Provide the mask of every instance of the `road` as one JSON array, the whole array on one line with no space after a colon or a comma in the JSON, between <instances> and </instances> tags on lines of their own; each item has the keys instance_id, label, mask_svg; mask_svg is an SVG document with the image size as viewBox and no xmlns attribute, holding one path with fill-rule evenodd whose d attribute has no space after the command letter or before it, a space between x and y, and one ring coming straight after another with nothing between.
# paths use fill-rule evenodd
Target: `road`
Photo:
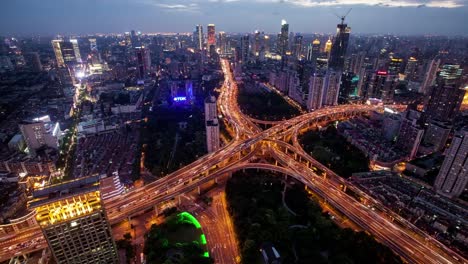
<instances>
[{"instance_id":1,"label":"road","mask_svg":"<svg viewBox=\"0 0 468 264\"><path fill-rule=\"evenodd\" d=\"M268 129L263 131L250 119L241 113L237 104L237 86L230 71L228 60L222 60L222 68L225 74L225 81L218 101L218 105L223 116L232 127L235 134L232 141L225 146L170 174L163 178L141 187L135 188L121 196L108 199L104 203L110 224L117 224L130 217L138 215L164 202L179 199L184 194L220 176L245 168L256 168L274 170L290 175L305 184L313 191L327 201L333 207L362 228L370 233L410 263L466 263L467 261L453 251L419 230L410 223L400 220L400 224L396 225L387 214L381 214L370 209L344 193L340 191L340 185L345 184L349 189L354 187L305 153L297 142L297 133L310 124L321 122L331 122L365 114L377 110L382 110L382 107L369 105L342 105L320 109L288 120L282 121ZM274 164L251 162L260 159L257 157L270 157ZM326 178L318 175L312 170L313 165L326 171ZM376 206L382 206L376 201L368 196L369 201ZM293 144L283 141L286 138L292 138ZM1 260L11 255L3 254Z\"/></svg>"}]
</instances>

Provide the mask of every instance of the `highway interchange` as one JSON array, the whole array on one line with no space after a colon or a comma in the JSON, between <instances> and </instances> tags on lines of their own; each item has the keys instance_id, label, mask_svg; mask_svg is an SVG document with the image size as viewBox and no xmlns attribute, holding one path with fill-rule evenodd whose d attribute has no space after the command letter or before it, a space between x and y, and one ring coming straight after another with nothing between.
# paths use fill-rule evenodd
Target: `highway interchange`
<instances>
[{"instance_id":1,"label":"highway interchange","mask_svg":"<svg viewBox=\"0 0 468 264\"><path fill-rule=\"evenodd\" d=\"M204 184L217 178L240 169L253 168L278 171L291 176L305 184L308 188L327 201L333 207L394 251L409 263L468 263L465 259L406 221L391 212L373 209L383 207L379 202L360 192L356 188L305 153L297 139L299 132L316 123L344 119L378 110L382 107L366 105L343 105L326 108L304 114L288 120L277 122L269 129L261 130L252 119L242 114L237 103L237 86L230 69L229 60L222 59L222 64L225 80L218 101L220 113L234 131L233 140L217 151L206 155L191 164L149 184L132 190L120 196L103 201L110 224L116 224L151 209L157 210L157 205L178 198L185 193L193 190ZM366 199L366 205L340 190L343 185L355 189ZM17 234L17 238L26 236L29 240L41 236L36 229L32 229L37 235L28 234L29 231ZM3 250L0 260L8 259L16 253ZM258 162L260 156L276 160L271 164ZM38 248L26 248L23 252L34 251ZM317 168L326 173L322 175L316 174Z\"/></svg>"}]
</instances>

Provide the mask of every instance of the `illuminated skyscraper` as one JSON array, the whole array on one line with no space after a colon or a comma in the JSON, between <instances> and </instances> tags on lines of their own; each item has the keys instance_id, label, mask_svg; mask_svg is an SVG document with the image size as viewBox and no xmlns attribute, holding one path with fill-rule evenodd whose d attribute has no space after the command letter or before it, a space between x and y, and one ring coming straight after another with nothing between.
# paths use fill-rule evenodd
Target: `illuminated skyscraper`
<instances>
[{"instance_id":1,"label":"illuminated skyscraper","mask_svg":"<svg viewBox=\"0 0 468 264\"><path fill-rule=\"evenodd\" d=\"M76 39L70 39L70 41L66 41L59 39L57 40L52 40L52 44L55 55L56 56L57 64L59 67L63 67L68 64L82 63L78 42Z\"/></svg>"},{"instance_id":2,"label":"illuminated skyscraper","mask_svg":"<svg viewBox=\"0 0 468 264\"><path fill-rule=\"evenodd\" d=\"M222 31L218 33L218 47L221 55L226 55L228 52L228 46L226 34L226 33Z\"/></svg>"},{"instance_id":3,"label":"illuminated skyscraper","mask_svg":"<svg viewBox=\"0 0 468 264\"><path fill-rule=\"evenodd\" d=\"M97 44L97 42L95 38L90 38L89 40L90 46L90 50L93 51L98 51Z\"/></svg>"},{"instance_id":4,"label":"illuminated skyscraper","mask_svg":"<svg viewBox=\"0 0 468 264\"><path fill-rule=\"evenodd\" d=\"M208 96L205 101L205 119L206 135L207 147L208 153L214 152L220 148L220 143L219 124L217 116L217 112L216 99L214 96Z\"/></svg>"},{"instance_id":5,"label":"illuminated skyscraper","mask_svg":"<svg viewBox=\"0 0 468 264\"><path fill-rule=\"evenodd\" d=\"M443 79L439 79L437 85L433 87L424 108L424 115L426 121L432 120L436 120L446 122L452 122L460 110L461 105L465 94L465 90L461 88L456 84L447 85Z\"/></svg>"},{"instance_id":6,"label":"illuminated skyscraper","mask_svg":"<svg viewBox=\"0 0 468 264\"><path fill-rule=\"evenodd\" d=\"M329 38L326 43L324 48L324 52L327 54L327 58L329 56L332 48L332 42L330 38Z\"/></svg>"},{"instance_id":7,"label":"illuminated skyscraper","mask_svg":"<svg viewBox=\"0 0 468 264\"><path fill-rule=\"evenodd\" d=\"M342 73L330 70L323 74L321 73L315 73L310 79L309 84L309 88L307 104L307 109L310 111L316 110L321 108L324 106L332 106L337 104L339 92L341 78L341 74Z\"/></svg>"},{"instance_id":8,"label":"illuminated skyscraper","mask_svg":"<svg viewBox=\"0 0 468 264\"><path fill-rule=\"evenodd\" d=\"M99 186L99 176L95 176L72 181L57 185L52 185L46 188L33 191L33 200L29 202L29 207L36 209L36 220L40 226L49 246L53 256L57 263L83 263L87 264L106 263L119 263L116 248L111 233L111 229L107 221L103 206L102 207Z\"/></svg>"},{"instance_id":9,"label":"illuminated skyscraper","mask_svg":"<svg viewBox=\"0 0 468 264\"><path fill-rule=\"evenodd\" d=\"M199 24L198 26L197 24L195 30L194 35L194 39L195 45L198 50L202 50L203 49L204 41L203 26Z\"/></svg>"},{"instance_id":10,"label":"illuminated skyscraper","mask_svg":"<svg viewBox=\"0 0 468 264\"><path fill-rule=\"evenodd\" d=\"M420 116L419 112L412 110L403 113L398 137L397 142L398 146L405 150L410 160L415 157L424 134L424 129L418 124Z\"/></svg>"},{"instance_id":11,"label":"illuminated skyscraper","mask_svg":"<svg viewBox=\"0 0 468 264\"><path fill-rule=\"evenodd\" d=\"M211 45L216 46L216 38L215 25L213 24L208 24L207 29L207 49L209 50Z\"/></svg>"},{"instance_id":12,"label":"illuminated skyscraper","mask_svg":"<svg viewBox=\"0 0 468 264\"><path fill-rule=\"evenodd\" d=\"M344 24L344 17L342 17L341 23L337 25L337 33L333 44L331 48L329 64L329 67L336 70L342 70L344 66L344 61L347 49L351 28Z\"/></svg>"},{"instance_id":13,"label":"illuminated skyscraper","mask_svg":"<svg viewBox=\"0 0 468 264\"><path fill-rule=\"evenodd\" d=\"M414 81L417 80L418 61L416 58L412 57L411 56L408 60L405 70L405 79L410 81Z\"/></svg>"},{"instance_id":14,"label":"illuminated skyscraper","mask_svg":"<svg viewBox=\"0 0 468 264\"><path fill-rule=\"evenodd\" d=\"M278 36L278 52L282 57L286 56L287 50L288 52L289 38L289 24L287 24L286 20L283 19L281 22L281 31L279 35Z\"/></svg>"},{"instance_id":15,"label":"illuminated skyscraper","mask_svg":"<svg viewBox=\"0 0 468 264\"><path fill-rule=\"evenodd\" d=\"M359 86L361 96L365 99L375 98L380 99L385 103L392 103L396 86L398 82L397 76L389 74L387 71L364 71L362 77L364 81Z\"/></svg>"},{"instance_id":16,"label":"illuminated skyscraper","mask_svg":"<svg viewBox=\"0 0 468 264\"><path fill-rule=\"evenodd\" d=\"M466 127L454 136L435 182L434 187L437 192L448 197L458 197L466 188L468 181L468 130Z\"/></svg>"}]
</instances>

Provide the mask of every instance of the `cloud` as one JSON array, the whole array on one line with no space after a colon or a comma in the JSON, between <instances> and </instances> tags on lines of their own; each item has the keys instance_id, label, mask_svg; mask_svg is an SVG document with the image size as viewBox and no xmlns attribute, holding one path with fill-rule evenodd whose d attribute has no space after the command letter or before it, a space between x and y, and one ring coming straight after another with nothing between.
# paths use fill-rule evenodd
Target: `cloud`
<instances>
[{"instance_id":1,"label":"cloud","mask_svg":"<svg viewBox=\"0 0 468 264\"><path fill-rule=\"evenodd\" d=\"M196 13L200 11L200 9L199 4L195 1L191 1L191 3L185 3L189 1L184 1L176 2L178 1L154 0L141 0L140 3L153 6L160 8L165 11L180 12L185 12Z\"/></svg>"},{"instance_id":2,"label":"cloud","mask_svg":"<svg viewBox=\"0 0 468 264\"><path fill-rule=\"evenodd\" d=\"M436 8L452 8L463 7L466 0L249 0L249 2L266 3L264 4L273 3L279 3L290 4L295 6L304 7L331 6L338 6L361 5L373 6L396 7L420 7L422 6ZM239 1L243 1L241 0L225 0L223 2ZM222 2L223 0L217 0Z\"/></svg>"}]
</instances>

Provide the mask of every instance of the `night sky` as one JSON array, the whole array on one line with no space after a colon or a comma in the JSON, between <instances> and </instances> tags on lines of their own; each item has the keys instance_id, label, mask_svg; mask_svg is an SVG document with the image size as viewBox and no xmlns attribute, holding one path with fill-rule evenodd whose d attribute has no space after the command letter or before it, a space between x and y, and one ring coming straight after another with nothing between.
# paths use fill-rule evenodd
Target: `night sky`
<instances>
[{"instance_id":1,"label":"night sky","mask_svg":"<svg viewBox=\"0 0 468 264\"><path fill-rule=\"evenodd\" d=\"M215 23L217 31L236 32L251 32L258 29L269 33L279 32L281 19L285 19L290 23L290 31L304 33L333 33L339 20L334 14L345 14L349 8L353 8L346 20L354 33L375 33L468 35L468 0L2 0L0 6L0 35L20 34L69 34L92 33L120 33L133 29L145 32L193 32L195 24Z\"/></svg>"}]
</instances>

